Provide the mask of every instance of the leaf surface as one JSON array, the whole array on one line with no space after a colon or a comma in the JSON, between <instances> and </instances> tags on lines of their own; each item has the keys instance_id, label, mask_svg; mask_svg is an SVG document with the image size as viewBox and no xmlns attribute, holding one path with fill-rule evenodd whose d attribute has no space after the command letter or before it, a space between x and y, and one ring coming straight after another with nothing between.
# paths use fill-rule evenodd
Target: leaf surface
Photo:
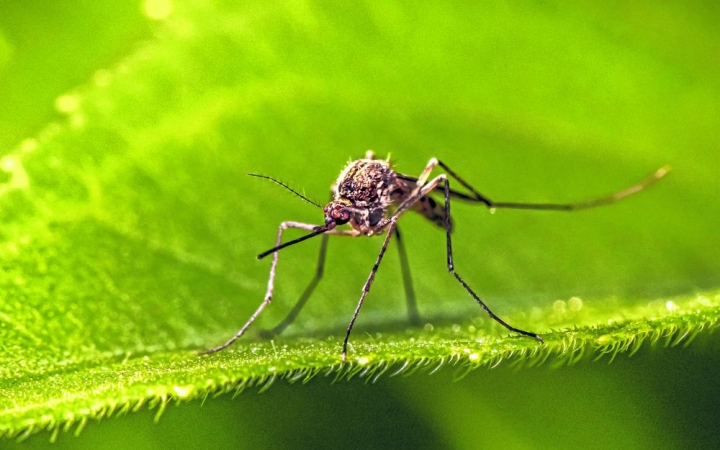
<instances>
[{"instance_id":1,"label":"leaf surface","mask_svg":"<svg viewBox=\"0 0 720 450\"><path fill-rule=\"evenodd\" d=\"M188 399L274 381L278 376L300 381L320 372L333 376L376 375L452 363L462 370L505 360L566 362L636 349L645 340L676 344L715 326L720 311L717 220L720 216L717 174L718 121L717 30L706 16L675 14L681 5L609 13L590 4L559 11L545 6L467 5L456 10L398 3L343 6L322 2L263 5L187 1L174 3L171 17L154 27L155 36L87 78L87 82L55 99L59 117L2 157L0 274L0 430L11 436L177 399ZM611 206L573 214L488 210L469 204L453 203L455 265L495 312L516 326L542 333L547 345L509 335L494 325L446 272L443 231L410 214L400 224L410 256L423 325L408 326L397 253L390 249L352 335L350 364L340 365L340 341L381 243L380 239L332 239L325 277L308 305L285 335L271 339L258 336L281 321L312 277L319 243L311 241L281 252L275 299L248 335L225 353L199 358L195 352L223 342L244 323L263 297L270 265L254 256L272 246L281 220L321 223L323 213L271 184L244 176L249 172L273 175L321 203L346 160L361 157L367 148L391 156L399 171L416 177L432 156L440 158L483 193L499 201L568 202L606 194L636 183L665 163L673 165L673 173L647 191ZM632 21L652 10L660 24L637 28ZM670 22L677 37L672 44L654 34ZM12 46L0 46L0 65L12 65Z\"/></svg>"}]
</instances>

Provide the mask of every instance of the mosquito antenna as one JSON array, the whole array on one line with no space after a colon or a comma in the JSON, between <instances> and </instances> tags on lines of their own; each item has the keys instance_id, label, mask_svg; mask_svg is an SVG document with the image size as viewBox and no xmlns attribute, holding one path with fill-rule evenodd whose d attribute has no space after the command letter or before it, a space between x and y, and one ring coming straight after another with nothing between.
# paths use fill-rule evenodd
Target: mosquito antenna
<instances>
[{"instance_id":1,"label":"mosquito antenna","mask_svg":"<svg viewBox=\"0 0 720 450\"><path fill-rule=\"evenodd\" d=\"M284 248L301 242L316 236L324 233L335 226L331 224L333 226L326 225L317 227L315 230L308 234L301 237L284 243L271 249L261 253L257 255L257 259L262 259L267 256L276 252Z\"/></svg>"},{"instance_id":2,"label":"mosquito antenna","mask_svg":"<svg viewBox=\"0 0 720 450\"><path fill-rule=\"evenodd\" d=\"M286 184L280 181L269 176L259 174L249 173L246 175L254 177L268 180L286 189L302 199L308 203L322 209L322 206L315 202L311 200L302 194L291 188Z\"/></svg>"}]
</instances>

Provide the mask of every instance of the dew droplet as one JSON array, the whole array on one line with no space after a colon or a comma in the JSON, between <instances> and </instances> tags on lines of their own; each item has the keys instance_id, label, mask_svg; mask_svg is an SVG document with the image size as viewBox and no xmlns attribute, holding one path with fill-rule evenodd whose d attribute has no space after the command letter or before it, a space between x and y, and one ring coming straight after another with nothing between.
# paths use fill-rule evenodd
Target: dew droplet
<instances>
[{"instance_id":1,"label":"dew droplet","mask_svg":"<svg viewBox=\"0 0 720 450\"><path fill-rule=\"evenodd\" d=\"M173 386L173 390L176 395L180 398L188 398L194 391L194 386L190 385L186 385L188 386Z\"/></svg>"},{"instance_id":2,"label":"dew droplet","mask_svg":"<svg viewBox=\"0 0 720 450\"><path fill-rule=\"evenodd\" d=\"M0 159L0 171L8 173L11 175L9 180L5 183L0 183L0 193L4 193L9 189L23 189L29 187L29 178L23 166L22 161L17 155L6 155Z\"/></svg>"},{"instance_id":3,"label":"dew droplet","mask_svg":"<svg viewBox=\"0 0 720 450\"><path fill-rule=\"evenodd\" d=\"M612 340L612 335L608 334L605 334L600 336L596 339L596 343L600 345L604 345L610 343Z\"/></svg>"},{"instance_id":4,"label":"dew droplet","mask_svg":"<svg viewBox=\"0 0 720 450\"><path fill-rule=\"evenodd\" d=\"M65 94L56 98L55 103L55 107L57 111L63 114L69 114L77 110L79 106L79 99L76 95L70 94Z\"/></svg>"},{"instance_id":5,"label":"dew droplet","mask_svg":"<svg viewBox=\"0 0 720 450\"><path fill-rule=\"evenodd\" d=\"M11 155L8 155L0 159L0 170L2 170L6 172L11 172L15 169L17 165L18 160L17 162L16 158Z\"/></svg>"},{"instance_id":6,"label":"dew droplet","mask_svg":"<svg viewBox=\"0 0 720 450\"><path fill-rule=\"evenodd\" d=\"M167 18L172 12L173 6L171 0L145 0L143 6L143 10L146 16L154 20L162 20Z\"/></svg>"},{"instance_id":7,"label":"dew droplet","mask_svg":"<svg viewBox=\"0 0 720 450\"><path fill-rule=\"evenodd\" d=\"M576 312L581 310L583 306L583 304L582 300L578 297L571 297L568 301L568 306L571 311Z\"/></svg>"},{"instance_id":8,"label":"dew droplet","mask_svg":"<svg viewBox=\"0 0 720 450\"><path fill-rule=\"evenodd\" d=\"M38 141L36 139L32 138L28 138L26 139L25 139L20 143L19 150L24 153L29 153L37 149L38 145Z\"/></svg>"}]
</instances>

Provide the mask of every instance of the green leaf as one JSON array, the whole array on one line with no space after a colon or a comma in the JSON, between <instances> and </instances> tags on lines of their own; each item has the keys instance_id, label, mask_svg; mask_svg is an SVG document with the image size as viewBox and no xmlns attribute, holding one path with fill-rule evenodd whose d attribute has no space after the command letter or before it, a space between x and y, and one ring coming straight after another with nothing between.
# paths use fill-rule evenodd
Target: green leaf
<instances>
[{"instance_id":1,"label":"green leaf","mask_svg":"<svg viewBox=\"0 0 720 450\"><path fill-rule=\"evenodd\" d=\"M0 432L12 436L84 424L90 419L256 385L268 386L278 377L303 381L320 372L335 377L368 376L456 365L458 373L510 359L534 365L546 360L560 363L637 350L644 341L675 344L716 326L720 313L717 178L718 119L717 26L707 16L680 14L687 5L607 10L593 4L562 8L468 3L454 10L442 6L389 3L342 5L318 2L271 5L175 2L171 16L154 27L155 36L85 77L85 83L56 97L57 121L40 115L46 126L2 157L0 275ZM196 353L228 339L261 303L270 264L254 256L272 246L282 220L322 223L322 212L269 183L244 176L249 172L271 174L322 203L347 159L361 157L367 148L392 156L399 172L417 176L430 158L437 156L483 193L498 201L567 202L607 194L637 182L666 163L675 171L649 190L611 206L572 214L487 210L473 205L453 203L455 267L496 313L516 326L542 333L548 344L512 336L492 323L446 271L444 233L419 217L404 217L400 224L410 255L423 326L408 326L397 254L389 250L351 338L350 363L340 363L340 342L382 240L332 238L325 278L289 332L269 340L258 335L282 320L313 276L318 244L311 241L281 252L274 300L247 335L224 353L201 358ZM0 48L0 65L13 66L10 40ZM640 28L633 23L652 11L656 19ZM658 37L667 27L675 31L673 43Z\"/></svg>"}]
</instances>

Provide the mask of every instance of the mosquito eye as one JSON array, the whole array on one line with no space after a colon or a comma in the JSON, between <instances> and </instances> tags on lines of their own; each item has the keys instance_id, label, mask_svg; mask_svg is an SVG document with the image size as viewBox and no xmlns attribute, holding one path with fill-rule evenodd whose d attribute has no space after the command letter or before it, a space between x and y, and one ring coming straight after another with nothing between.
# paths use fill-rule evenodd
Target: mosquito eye
<instances>
[{"instance_id":1,"label":"mosquito eye","mask_svg":"<svg viewBox=\"0 0 720 450\"><path fill-rule=\"evenodd\" d=\"M337 225L342 225L347 223L350 221L351 215L350 211L342 205L338 204L329 204L325 209L325 220L326 224L334 223Z\"/></svg>"},{"instance_id":2,"label":"mosquito eye","mask_svg":"<svg viewBox=\"0 0 720 450\"><path fill-rule=\"evenodd\" d=\"M346 223L349 222L350 218L350 212L346 209L337 209L332 212L332 217L338 225L341 225Z\"/></svg>"}]
</instances>

